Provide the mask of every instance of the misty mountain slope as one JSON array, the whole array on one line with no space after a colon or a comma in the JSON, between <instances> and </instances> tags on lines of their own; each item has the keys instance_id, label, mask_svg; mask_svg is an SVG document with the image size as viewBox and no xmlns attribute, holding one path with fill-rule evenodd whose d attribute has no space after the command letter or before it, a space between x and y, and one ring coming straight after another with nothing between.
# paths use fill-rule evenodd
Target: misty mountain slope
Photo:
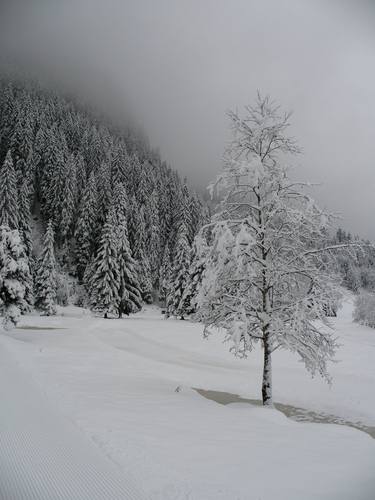
<instances>
[{"instance_id":1,"label":"misty mountain slope","mask_svg":"<svg viewBox=\"0 0 375 500\"><path fill-rule=\"evenodd\" d=\"M0 165L4 163L6 156L13 165L17 181L17 194L19 200L27 200L22 219L24 225L29 226L27 211L30 210L35 223L45 227L50 219L53 223L59 263L62 268L75 275L82 281L96 253L103 226L110 206L115 202L119 186L124 186L126 191L126 214L130 247L134 258L140 263L143 281L148 283L148 296L159 281L158 273L166 246L173 261L178 229L183 222L186 226L188 240L191 244L206 215L206 210L196 193L161 159L159 154L151 149L146 138L134 128L128 125L121 127L77 99L68 98L31 81L6 77L0 80ZM35 241L34 256L38 250L39 242Z\"/></svg>"}]
</instances>

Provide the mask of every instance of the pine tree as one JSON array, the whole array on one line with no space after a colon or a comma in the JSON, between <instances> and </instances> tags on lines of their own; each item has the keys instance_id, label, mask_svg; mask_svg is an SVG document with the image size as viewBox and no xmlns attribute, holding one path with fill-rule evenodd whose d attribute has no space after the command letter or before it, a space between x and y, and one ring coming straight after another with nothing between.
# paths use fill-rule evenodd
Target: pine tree
<instances>
[{"instance_id":1,"label":"pine tree","mask_svg":"<svg viewBox=\"0 0 375 500\"><path fill-rule=\"evenodd\" d=\"M70 154L65 166L65 176L61 201L60 212L56 215L60 228L60 239L64 242L72 236L73 230L76 196L76 186L77 180L76 163L74 155Z\"/></svg>"},{"instance_id":2,"label":"pine tree","mask_svg":"<svg viewBox=\"0 0 375 500\"><path fill-rule=\"evenodd\" d=\"M4 89L1 89L0 96L1 109L0 112L1 119L0 124L0 160L3 161L10 146L10 142L13 132L16 120L17 111L16 106L16 98L13 83L9 82Z\"/></svg>"},{"instance_id":3,"label":"pine tree","mask_svg":"<svg viewBox=\"0 0 375 500\"><path fill-rule=\"evenodd\" d=\"M123 313L126 314L140 310L142 306L141 287L138 278L135 260L132 257L130 246L128 238L127 221L128 203L126 189L123 183L118 183L114 191L114 195L113 208L116 213L117 235L118 246L117 251L117 258L119 269L119 306L118 310L120 319Z\"/></svg>"},{"instance_id":4,"label":"pine tree","mask_svg":"<svg viewBox=\"0 0 375 500\"><path fill-rule=\"evenodd\" d=\"M9 150L0 171L0 225L7 225L11 229L18 229L19 215L17 189L17 184L13 162L10 151Z\"/></svg>"},{"instance_id":5,"label":"pine tree","mask_svg":"<svg viewBox=\"0 0 375 500\"><path fill-rule=\"evenodd\" d=\"M159 214L158 197L155 189L153 190L149 198L148 204L145 207L145 226L147 240L148 242L147 247L150 265L151 278L153 286L157 285L158 277L158 272L160 265L160 225Z\"/></svg>"},{"instance_id":6,"label":"pine tree","mask_svg":"<svg viewBox=\"0 0 375 500\"><path fill-rule=\"evenodd\" d=\"M171 284L171 275L172 271L171 260L170 252L168 242L165 246L163 255L162 264L160 268L159 275L159 300L165 304L168 295L170 290Z\"/></svg>"},{"instance_id":7,"label":"pine tree","mask_svg":"<svg viewBox=\"0 0 375 500\"><path fill-rule=\"evenodd\" d=\"M118 261L118 246L117 238L118 234L116 224L116 215L112 207L108 214L103 228L97 255L93 263L93 273L90 282L90 297L91 309L98 312L103 313L106 319L109 313L116 313L119 311L120 299L119 295L120 281L120 273Z\"/></svg>"},{"instance_id":8,"label":"pine tree","mask_svg":"<svg viewBox=\"0 0 375 500\"><path fill-rule=\"evenodd\" d=\"M186 287L183 293L180 307L184 309L187 314L192 314L196 312L197 307L197 303L196 303L198 295L202 282L203 274L205 270L205 263L207 251L204 240L197 242L198 237L193 246L191 264L189 270Z\"/></svg>"},{"instance_id":9,"label":"pine tree","mask_svg":"<svg viewBox=\"0 0 375 500\"><path fill-rule=\"evenodd\" d=\"M104 224L107 214L109 208L111 203L113 192L111 182L111 169L110 158L106 157L102 162L99 169L97 177L98 181L97 183L98 187L98 205L99 209L98 216L98 223L101 227Z\"/></svg>"},{"instance_id":10,"label":"pine tree","mask_svg":"<svg viewBox=\"0 0 375 500\"><path fill-rule=\"evenodd\" d=\"M54 249L54 231L51 219L48 223L43 242L43 249L38 261L35 279L35 304L37 308L41 310L44 314L48 316L56 314L56 298L57 276Z\"/></svg>"},{"instance_id":11,"label":"pine tree","mask_svg":"<svg viewBox=\"0 0 375 500\"><path fill-rule=\"evenodd\" d=\"M10 148L12 152L12 157L17 161L20 159L26 160L32 147L33 135L33 125L32 121L33 115L29 98L25 98L18 106L16 123L13 132L10 143Z\"/></svg>"},{"instance_id":12,"label":"pine tree","mask_svg":"<svg viewBox=\"0 0 375 500\"><path fill-rule=\"evenodd\" d=\"M119 226L118 260L120 285L119 283L119 317L121 318L123 313L128 315L129 313L139 311L142 307L141 287L138 279L135 260L132 258L128 240L126 226Z\"/></svg>"},{"instance_id":13,"label":"pine tree","mask_svg":"<svg viewBox=\"0 0 375 500\"><path fill-rule=\"evenodd\" d=\"M125 147L122 143L116 146L113 154L110 171L109 171L111 183L113 188L120 183L124 183L127 181L127 177L129 165L129 159Z\"/></svg>"},{"instance_id":14,"label":"pine tree","mask_svg":"<svg viewBox=\"0 0 375 500\"><path fill-rule=\"evenodd\" d=\"M30 199L30 187L26 178L22 183L20 187L19 194L19 228L20 234L24 244L27 257L31 260L33 246L32 242L31 227L30 218L31 220Z\"/></svg>"},{"instance_id":15,"label":"pine tree","mask_svg":"<svg viewBox=\"0 0 375 500\"><path fill-rule=\"evenodd\" d=\"M134 196L133 199L130 213L128 218L129 234L129 240L133 256L136 261L136 266L143 299L146 303L152 303L152 289L151 268L147 250L146 251L148 243L147 238L145 217L144 208L139 206Z\"/></svg>"},{"instance_id":16,"label":"pine tree","mask_svg":"<svg viewBox=\"0 0 375 500\"><path fill-rule=\"evenodd\" d=\"M173 315L176 316L180 316L182 320L188 312L186 302L182 300L183 293L188 283L191 251L188 239L188 229L184 222L182 222L179 227L173 263L171 288L167 297L167 316Z\"/></svg>"},{"instance_id":17,"label":"pine tree","mask_svg":"<svg viewBox=\"0 0 375 500\"><path fill-rule=\"evenodd\" d=\"M127 188L128 194L132 197L136 195L140 183L141 169L141 165L138 157L134 152L129 158L129 176L127 180Z\"/></svg>"},{"instance_id":18,"label":"pine tree","mask_svg":"<svg viewBox=\"0 0 375 500\"><path fill-rule=\"evenodd\" d=\"M1 314L4 318L4 328L10 328L17 324L20 314L29 310L32 302L32 280L28 262L20 236L17 229L12 230L7 226L0 226L0 310Z\"/></svg>"},{"instance_id":19,"label":"pine tree","mask_svg":"<svg viewBox=\"0 0 375 500\"><path fill-rule=\"evenodd\" d=\"M75 234L76 240L76 250L77 272L78 278L82 280L86 267L89 263L95 249L96 241L97 219L97 191L95 175L93 172L90 176L88 183L84 192Z\"/></svg>"}]
</instances>

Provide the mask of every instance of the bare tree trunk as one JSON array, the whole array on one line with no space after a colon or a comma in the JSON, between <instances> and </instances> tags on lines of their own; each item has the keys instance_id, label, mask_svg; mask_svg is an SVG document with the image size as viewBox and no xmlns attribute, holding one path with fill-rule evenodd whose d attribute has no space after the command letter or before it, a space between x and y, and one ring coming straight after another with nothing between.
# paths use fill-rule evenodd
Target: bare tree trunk
<instances>
[{"instance_id":1,"label":"bare tree trunk","mask_svg":"<svg viewBox=\"0 0 375 500\"><path fill-rule=\"evenodd\" d=\"M264 351L264 364L263 369L262 392L262 398L264 406L273 406L272 395L272 360L271 355L272 357L271 349L269 343L268 335L266 334L263 341Z\"/></svg>"}]
</instances>

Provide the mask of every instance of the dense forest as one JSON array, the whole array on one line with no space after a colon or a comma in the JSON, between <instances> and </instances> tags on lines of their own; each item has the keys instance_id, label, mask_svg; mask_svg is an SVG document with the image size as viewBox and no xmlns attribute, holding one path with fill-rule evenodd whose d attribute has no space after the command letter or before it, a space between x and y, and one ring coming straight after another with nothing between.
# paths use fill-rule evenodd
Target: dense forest
<instances>
[{"instance_id":1,"label":"dense forest","mask_svg":"<svg viewBox=\"0 0 375 500\"><path fill-rule=\"evenodd\" d=\"M145 136L129 126L120 127L92 108L33 81L3 77L0 83L0 225L19 232L28 261L35 294L35 304L50 313L55 309L50 305L56 301L64 304L72 294L77 304L89 306L100 312L121 314L137 311L143 302L165 301L168 293L172 312L178 308L192 257L194 236L208 217L208 209L197 194L149 145ZM51 291L49 298L44 296L49 287Z\"/></svg>"},{"instance_id":2,"label":"dense forest","mask_svg":"<svg viewBox=\"0 0 375 500\"><path fill-rule=\"evenodd\" d=\"M69 303L87 307L107 317L110 313L120 316L140 310L143 303L157 302L166 308L166 315L184 316L196 311L194 300L198 294L205 266L205 250L198 250L195 238L202 226L210 221L208 205L150 146L146 137L134 126L120 126L96 108L32 80L7 76L0 79L0 225L2 229L2 246L0 258L3 262L2 303L13 302L8 298L14 294L14 303L22 312L33 306L48 314L56 313L56 304L65 305ZM337 254L335 262L344 287L361 294L359 301L366 306L366 318L374 298L366 295L375 291L375 250L370 243L353 237L341 228L330 240L333 245L359 243L348 252ZM16 292L5 288L4 277L24 283L23 299L19 299ZM15 270L6 270L6 251L21 265ZM360 316L357 320L369 323Z\"/></svg>"}]
</instances>

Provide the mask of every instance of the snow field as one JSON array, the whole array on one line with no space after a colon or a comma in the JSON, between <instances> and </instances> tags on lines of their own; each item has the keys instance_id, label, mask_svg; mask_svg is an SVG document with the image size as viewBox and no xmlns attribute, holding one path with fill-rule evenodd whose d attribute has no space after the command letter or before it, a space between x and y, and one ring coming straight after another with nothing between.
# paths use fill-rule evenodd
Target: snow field
<instances>
[{"instance_id":1,"label":"snow field","mask_svg":"<svg viewBox=\"0 0 375 500\"><path fill-rule=\"evenodd\" d=\"M80 309L66 308L63 316L51 317L25 316L20 328L0 337L0 345L14 365L16 360L28 376L35 391L44 391L58 423L59 419L68 417L81 431L82 439L89 437L97 446L98 453L108 457L125 479L128 475L139 482L149 498L157 500L276 500L372 500L375 496L375 441L365 433L343 426L323 424L296 423L275 410L242 404L221 405L200 396L191 387L232 392L253 399L260 397L261 360L257 351L246 360L235 359L221 342L220 335L202 340L202 327L187 321L163 320L159 309L151 307L136 315L122 320L106 320L92 317ZM337 357L342 360L330 368L335 381L331 388L319 379L310 379L303 367L290 353L274 353L274 397L276 401L334 414L350 420L358 420L369 425L375 425L374 385L375 381L375 335L373 330L353 324L351 320L351 304L349 300L335 321L341 348ZM64 328L53 330L24 330L22 326Z\"/></svg>"}]
</instances>

